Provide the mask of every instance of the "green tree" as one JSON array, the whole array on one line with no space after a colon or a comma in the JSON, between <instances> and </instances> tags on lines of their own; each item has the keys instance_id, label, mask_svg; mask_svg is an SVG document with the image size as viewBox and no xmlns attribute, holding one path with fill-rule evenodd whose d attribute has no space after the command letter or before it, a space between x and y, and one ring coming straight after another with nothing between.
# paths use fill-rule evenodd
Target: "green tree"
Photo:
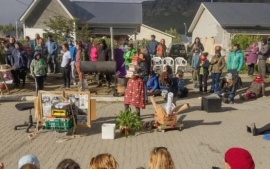
<instances>
[{"instance_id":1,"label":"green tree","mask_svg":"<svg viewBox=\"0 0 270 169\"><path fill-rule=\"evenodd\" d=\"M75 37L74 36L76 30L75 25L77 23L78 19L70 19L63 16L54 16L56 17L49 18L49 20L48 22L44 22L48 29L43 30L48 34L52 34L54 39L59 43L63 43L65 42L67 38L71 37Z\"/></svg>"},{"instance_id":2,"label":"green tree","mask_svg":"<svg viewBox=\"0 0 270 169\"><path fill-rule=\"evenodd\" d=\"M80 24L80 26L77 26L76 33L76 39L81 41L86 42L91 34L90 33L90 28L88 23L82 23L84 24Z\"/></svg>"},{"instance_id":3,"label":"green tree","mask_svg":"<svg viewBox=\"0 0 270 169\"><path fill-rule=\"evenodd\" d=\"M250 44L255 43L253 42L260 41L262 38L262 36L248 35L236 35L232 40L232 44L239 44L242 50L244 50L248 48Z\"/></svg>"},{"instance_id":4,"label":"green tree","mask_svg":"<svg viewBox=\"0 0 270 169\"><path fill-rule=\"evenodd\" d=\"M173 43L177 43L181 42L180 35L177 31L176 29L170 28L169 30L165 30L165 33L167 33L174 36L174 38L172 40Z\"/></svg>"}]
</instances>

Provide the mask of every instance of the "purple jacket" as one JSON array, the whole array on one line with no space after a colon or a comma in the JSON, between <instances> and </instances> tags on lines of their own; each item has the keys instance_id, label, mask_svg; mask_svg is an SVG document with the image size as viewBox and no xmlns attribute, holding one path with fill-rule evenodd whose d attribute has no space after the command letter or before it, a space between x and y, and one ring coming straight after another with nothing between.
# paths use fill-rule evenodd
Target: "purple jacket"
<instances>
[{"instance_id":1,"label":"purple jacket","mask_svg":"<svg viewBox=\"0 0 270 169\"><path fill-rule=\"evenodd\" d=\"M116 65L116 76L119 77L124 77L126 76L126 72L125 61L123 57L123 53L124 53L122 49L116 49L114 50Z\"/></svg>"},{"instance_id":2,"label":"purple jacket","mask_svg":"<svg viewBox=\"0 0 270 169\"><path fill-rule=\"evenodd\" d=\"M257 47L249 47L248 49L247 47L246 53L247 51L246 59L246 63L251 64L255 64L257 63L259 48Z\"/></svg>"}]
</instances>

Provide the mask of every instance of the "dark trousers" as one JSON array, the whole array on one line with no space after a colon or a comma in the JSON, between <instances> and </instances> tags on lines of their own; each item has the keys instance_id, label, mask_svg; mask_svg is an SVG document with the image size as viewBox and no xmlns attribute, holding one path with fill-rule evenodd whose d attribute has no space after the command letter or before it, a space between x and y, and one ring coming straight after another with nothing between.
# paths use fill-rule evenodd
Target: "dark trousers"
<instances>
[{"instance_id":1,"label":"dark trousers","mask_svg":"<svg viewBox=\"0 0 270 169\"><path fill-rule=\"evenodd\" d=\"M252 75L253 77L255 64L251 64L249 65L248 66L248 75Z\"/></svg>"},{"instance_id":2,"label":"dark trousers","mask_svg":"<svg viewBox=\"0 0 270 169\"><path fill-rule=\"evenodd\" d=\"M65 68L62 68L62 75L64 84L63 87L68 87L69 89L70 85L70 78L71 66L69 66Z\"/></svg>"},{"instance_id":3,"label":"dark trousers","mask_svg":"<svg viewBox=\"0 0 270 169\"><path fill-rule=\"evenodd\" d=\"M212 80L211 91L217 93L219 90L219 85L221 73L213 73L211 74Z\"/></svg>"},{"instance_id":4,"label":"dark trousers","mask_svg":"<svg viewBox=\"0 0 270 169\"><path fill-rule=\"evenodd\" d=\"M20 80L21 78L23 82L22 84L23 88L25 84L26 74L26 69L21 68L21 69L12 70L11 73L13 77L13 81L14 85L18 86L20 84Z\"/></svg>"},{"instance_id":5,"label":"dark trousers","mask_svg":"<svg viewBox=\"0 0 270 169\"><path fill-rule=\"evenodd\" d=\"M108 84L110 84L112 79L112 75L107 73L106 74L102 73L98 73L97 79L99 84L102 84L102 80L103 81L105 76L106 76L106 80Z\"/></svg>"},{"instance_id":6,"label":"dark trousers","mask_svg":"<svg viewBox=\"0 0 270 169\"><path fill-rule=\"evenodd\" d=\"M45 89L44 88L44 76L35 76L35 80L36 90L36 97L38 95L38 91L41 90Z\"/></svg>"},{"instance_id":7,"label":"dark trousers","mask_svg":"<svg viewBox=\"0 0 270 169\"><path fill-rule=\"evenodd\" d=\"M58 56L54 55L50 55L50 53L47 57L48 68L50 69L50 73L55 73L56 71L56 57Z\"/></svg>"},{"instance_id":8,"label":"dark trousers","mask_svg":"<svg viewBox=\"0 0 270 169\"><path fill-rule=\"evenodd\" d=\"M199 80L199 84L200 88L199 86L200 92L207 92L207 81L208 75L203 75L199 74L198 76Z\"/></svg>"}]
</instances>

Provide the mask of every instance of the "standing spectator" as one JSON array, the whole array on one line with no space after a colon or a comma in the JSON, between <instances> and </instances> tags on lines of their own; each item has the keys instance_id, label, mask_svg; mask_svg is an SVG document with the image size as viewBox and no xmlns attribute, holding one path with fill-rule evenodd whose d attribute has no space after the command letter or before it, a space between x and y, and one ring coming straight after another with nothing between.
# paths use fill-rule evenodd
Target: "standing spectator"
<instances>
[{"instance_id":1,"label":"standing spectator","mask_svg":"<svg viewBox=\"0 0 270 169\"><path fill-rule=\"evenodd\" d=\"M266 61L269 56L269 45L267 43L267 39L265 38L263 38L261 44L262 42L261 46L262 44L260 51L259 50L258 60L259 58L258 66L258 70L259 74L260 74L265 77L266 77Z\"/></svg>"},{"instance_id":2,"label":"standing spectator","mask_svg":"<svg viewBox=\"0 0 270 169\"><path fill-rule=\"evenodd\" d=\"M75 85L76 85L75 78L75 70L76 72L75 66L76 52L76 48L74 44L73 43L73 42L71 38L69 38L68 37L67 42L69 46L69 49L71 57L71 83Z\"/></svg>"},{"instance_id":3,"label":"standing spectator","mask_svg":"<svg viewBox=\"0 0 270 169\"><path fill-rule=\"evenodd\" d=\"M88 55L90 59L92 58L91 54L91 50L93 46L94 42L94 36L91 36L90 35L89 40L87 44L87 55ZM91 61L93 60L89 60Z\"/></svg>"},{"instance_id":4,"label":"standing spectator","mask_svg":"<svg viewBox=\"0 0 270 169\"><path fill-rule=\"evenodd\" d=\"M124 102L125 110L128 110L130 105L134 106L136 108L136 112L139 117L140 115L140 109L144 109L146 101L145 102L146 96L146 89L145 85L146 81L145 80L148 74L147 57L146 55L140 54L139 56L138 65L137 69L133 76L128 80L127 86L125 92Z\"/></svg>"},{"instance_id":5,"label":"standing spectator","mask_svg":"<svg viewBox=\"0 0 270 169\"><path fill-rule=\"evenodd\" d=\"M32 45L34 49L37 45L40 38L41 38L39 34L37 32L35 35L35 39L33 40L33 44Z\"/></svg>"},{"instance_id":6,"label":"standing spectator","mask_svg":"<svg viewBox=\"0 0 270 169\"><path fill-rule=\"evenodd\" d=\"M148 53L152 59L154 56L156 56L157 49L158 43L155 39L156 38L155 35L151 35L151 39L149 43L148 49Z\"/></svg>"},{"instance_id":7,"label":"standing spectator","mask_svg":"<svg viewBox=\"0 0 270 169\"><path fill-rule=\"evenodd\" d=\"M246 52L247 52L245 60L246 60L246 63L248 67L248 74L249 76L253 76L254 74L254 69L256 62L257 64L258 56L259 49L258 47L258 43L254 43L248 48L247 48Z\"/></svg>"},{"instance_id":8,"label":"standing spectator","mask_svg":"<svg viewBox=\"0 0 270 169\"><path fill-rule=\"evenodd\" d=\"M103 39L101 39L99 43L98 56L98 61L109 61L111 56L110 50L106 43L107 42ZM102 85L102 81L104 78L104 74L99 72L98 75L98 83L97 87L103 86ZM107 73L106 75L106 79L108 87L110 87L110 85L111 75Z\"/></svg>"},{"instance_id":9,"label":"standing spectator","mask_svg":"<svg viewBox=\"0 0 270 169\"><path fill-rule=\"evenodd\" d=\"M192 71L192 78L193 80L194 88L197 88L198 84L198 67L200 60L200 50L201 49L197 48L196 47L195 52L193 55L191 63Z\"/></svg>"},{"instance_id":10,"label":"standing spectator","mask_svg":"<svg viewBox=\"0 0 270 169\"><path fill-rule=\"evenodd\" d=\"M196 37L194 42L191 46L191 51L190 55L188 59L190 64L191 64L193 56L194 56L194 53L196 53L196 49L199 54L200 54L204 51L204 47L202 43L200 42L200 38L198 37Z\"/></svg>"},{"instance_id":11,"label":"standing spectator","mask_svg":"<svg viewBox=\"0 0 270 169\"><path fill-rule=\"evenodd\" d=\"M35 52L39 52L41 55L41 56L45 58L43 59L46 59L44 56L47 54L46 49L44 45L44 42L42 38L41 37L38 41L38 43L35 48Z\"/></svg>"},{"instance_id":12,"label":"standing spectator","mask_svg":"<svg viewBox=\"0 0 270 169\"><path fill-rule=\"evenodd\" d=\"M35 78L36 92L36 96L38 95L38 91L44 89L44 78L46 74L46 63L39 52L35 52L34 54L34 58L31 63L30 68L31 75Z\"/></svg>"},{"instance_id":13,"label":"standing spectator","mask_svg":"<svg viewBox=\"0 0 270 169\"><path fill-rule=\"evenodd\" d=\"M26 46L24 46L28 49L27 50L26 52L32 57L34 53L34 48L29 36L26 36L25 38L26 42Z\"/></svg>"},{"instance_id":14,"label":"standing spectator","mask_svg":"<svg viewBox=\"0 0 270 169\"><path fill-rule=\"evenodd\" d=\"M69 45L66 43L62 45L62 49L64 53L62 59L62 63L61 63L63 79L64 83L62 88L65 89L69 89L70 87L70 79L71 65L70 67L71 59L71 55L69 49Z\"/></svg>"},{"instance_id":15,"label":"standing spectator","mask_svg":"<svg viewBox=\"0 0 270 169\"><path fill-rule=\"evenodd\" d=\"M218 92L219 88L220 78L222 71L225 66L225 61L224 57L221 56L221 48L220 46L216 46L215 49L215 55L212 57L211 62L211 68L210 68L212 79L212 83L210 91L210 93Z\"/></svg>"},{"instance_id":16,"label":"standing spectator","mask_svg":"<svg viewBox=\"0 0 270 169\"><path fill-rule=\"evenodd\" d=\"M15 48L15 39L14 37L10 37L9 40L9 41L5 46L4 50L5 52L4 51L5 59L5 63L9 65L11 65L12 52Z\"/></svg>"},{"instance_id":17,"label":"standing spectator","mask_svg":"<svg viewBox=\"0 0 270 169\"><path fill-rule=\"evenodd\" d=\"M26 74L28 62L27 55L25 51L24 51L21 43L19 42L15 42L15 49L12 51L11 64L13 68L13 70L11 71L13 78L13 82L15 86L15 87L19 87L20 81L21 78L23 81L22 85L22 89L25 85Z\"/></svg>"},{"instance_id":18,"label":"standing spectator","mask_svg":"<svg viewBox=\"0 0 270 169\"><path fill-rule=\"evenodd\" d=\"M174 163L170 153L167 149L166 147L156 147L150 152L149 165L149 169L175 169Z\"/></svg>"},{"instance_id":19,"label":"standing spectator","mask_svg":"<svg viewBox=\"0 0 270 169\"><path fill-rule=\"evenodd\" d=\"M225 169L255 169L255 164L250 153L246 150L241 148L235 147L233 147L226 151L225 156Z\"/></svg>"},{"instance_id":20,"label":"standing spectator","mask_svg":"<svg viewBox=\"0 0 270 169\"><path fill-rule=\"evenodd\" d=\"M82 50L82 43L77 43L76 46L76 53L75 66L79 77L79 81L81 81L82 83L83 77L82 78L83 73L81 71L80 66L80 62L82 59L82 57L83 59L85 54Z\"/></svg>"},{"instance_id":21,"label":"standing spectator","mask_svg":"<svg viewBox=\"0 0 270 169\"><path fill-rule=\"evenodd\" d=\"M135 49L133 48L133 44L128 44L128 47L125 51L123 56L125 60L126 72L129 68L129 66L131 62L133 57L135 54Z\"/></svg>"},{"instance_id":22,"label":"standing spectator","mask_svg":"<svg viewBox=\"0 0 270 169\"><path fill-rule=\"evenodd\" d=\"M244 59L243 54L240 48L240 45L238 44L234 44L233 46L233 50L230 54L227 62L227 70L228 72L233 71L237 71L239 73L244 63Z\"/></svg>"},{"instance_id":23,"label":"standing spectator","mask_svg":"<svg viewBox=\"0 0 270 169\"><path fill-rule=\"evenodd\" d=\"M96 62L98 58L98 50L99 50L97 45L96 42L93 42L92 45L90 52L90 56L89 60L93 62Z\"/></svg>"},{"instance_id":24,"label":"standing spectator","mask_svg":"<svg viewBox=\"0 0 270 169\"><path fill-rule=\"evenodd\" d=\"M46 48L48 53L47 60L48 66L50 69L50 73L54 73L55 75L56 71L56 62L58 47L57 43L52 39L52 35L50 35L52 34L48 35L48 40L45 45L45 49Z\"/></svg>"},{"instance_id":25,"label":"standing spectator","mask_svg":"<svg viewBox=\"0 0 270 169\"><path fill-rule=\"evenodd\" d=\"M197 52L202 53L204 51L204 47L202 43L201 42L199 37L196 37L194 43L193 42L191 49L192 47L192 51L190 51L194 53L196 49L200 50Z\"/></svg>"},{"instance_id":26,"label":"standing spectator","mask_svg":"<svg viewBox=\"0 0 270 169\"><path fill-rule=\"evenodd\" d=\"M161 40L158 46L157 47L157 56L163 58L164 58L166 54L166 50L167 48L165 44L165 39L161 39Z\"/></svg>"},{"instance_id":27,"label":"standing spectator","mask_svg":"<svg viewBox=\"0 0 270 169\"><path fill-rule=\"evenodd\" d=\"M210 64L209 60L207 60L208 53L207 52L203 52L200 58L200 60L198 65L198 69L199 85L199 89L200 93L206 93L207 91L207 80L209 73L209 68Z\"/></svg>"}]
</instances>

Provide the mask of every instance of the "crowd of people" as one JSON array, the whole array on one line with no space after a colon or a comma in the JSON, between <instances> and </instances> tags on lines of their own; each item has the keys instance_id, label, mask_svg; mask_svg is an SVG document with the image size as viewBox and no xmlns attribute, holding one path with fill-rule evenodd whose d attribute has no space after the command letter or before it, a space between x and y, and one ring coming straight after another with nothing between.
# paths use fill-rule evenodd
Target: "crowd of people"
<instances>
[{"instance_id":1,"label":"crowd of people","mask_svg":"<svg viewBox=\"0 0 270 169\"><path fill-rule=\"evenodd\" d=\"M246 150L238 147L234 147L227 150L224 157L224 163L225 169L255 169L255 164L250 153ZM175 169L177 168L169 151L166 147L154 147L150 152L148 163L148 169ZM104 154L100 154L90 160L89 169L115 169L120 168L115 158L111 154L105 153ZM36 156L28 154L20 158L18 162L18 169L42 169L40 162ZM57 165L56 169L81 169L80 165L75 161L71 159L64 159ZM4 169L4 164L0 162L0 169ZM143 167L137 167L137 169L146 169ZM212 167L215 169L220 167Z\"/></svg>"}]
</instances>

